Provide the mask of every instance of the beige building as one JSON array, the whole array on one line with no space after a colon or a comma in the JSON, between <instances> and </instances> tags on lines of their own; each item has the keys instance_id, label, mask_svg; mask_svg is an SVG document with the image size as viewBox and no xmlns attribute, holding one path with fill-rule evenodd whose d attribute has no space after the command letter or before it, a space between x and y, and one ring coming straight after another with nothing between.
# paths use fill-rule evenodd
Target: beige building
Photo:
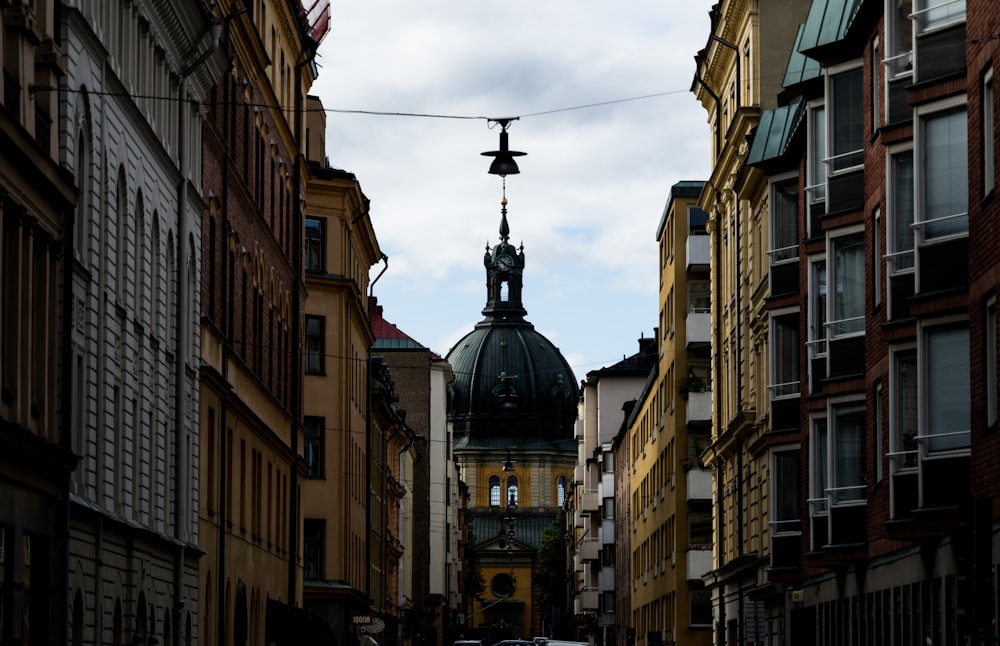
<instances>
[{"instance_id":1,"label":"beige building","mask_svg":"<svg viewBox=\"0 0 1000 646\"><path fill-rule=\"evenodd\" d=\"M758 170L745 166L749 136L757 124L762 110L775 107L783 75L772 70L785 70L798 26L810 8L808 0L745 1L722 0L710 11L711 29L705 48L696 55L697 68L692 90L706 110L713 139L713 169L700 197L700 207L709 214L708 229L711 235L712 368L713 386L711 447L701 455L702 463L714 473L713 539L715 550L712 569L703 577L712 597L715 644L762 643L777 627L784 600L768 586L769 542L769 483L766 450L769 405L767 352L769 339L768 315L763 306L768 278L767 185Z\"/></svg>"},{"instance_id":2,"label":"beige building","mask_svg":"<svg viewBox=\"0 0 1000 646\"><path fill-rule=\"evenodd\" d=\"M697 206L704 182L686 181L673 185L657 232L660 266L659 278L660 322L655 341L655 368L629 419L627 444L630 460L619 468L630 469L629 531L623 538L631 543L631 626L638 642L649 646L710 644L712 619L709 594L701 578L711 567L712 544L711 517L711 473L700 464L699 456L709 443L711 412L711 372L709 363L710 307L708 278L709 260L709 238L705 230L707 214Z\"/></svg>"},{"instance_id":3,"label":"beige building","mask_svg":"<svg viewBox=\"0 0 1000 646\"><path fill-rule=\"evenodd\" d=\"M382 608L386 583L384 531L386 523L384 502L376 509L369 509L369 489L379 483L384 487L381 458L374 472L368 458L382 454L383 435L369 432L369 349L374 341L368 308L369 269L383 258L369 215L369 203L353 173L328 167L325 155L325 115L319 98L308 97L308 152L309 172L305 224L305 284L308 294L305 305L304 454L307 474L302 483L302 509L304 533L305 603L331 626L341 643L349 644L362 636L354 627L354 616L371 616L374 607ZM382 644L383 637L372 635Z\"/></svg>"}]
</instances>

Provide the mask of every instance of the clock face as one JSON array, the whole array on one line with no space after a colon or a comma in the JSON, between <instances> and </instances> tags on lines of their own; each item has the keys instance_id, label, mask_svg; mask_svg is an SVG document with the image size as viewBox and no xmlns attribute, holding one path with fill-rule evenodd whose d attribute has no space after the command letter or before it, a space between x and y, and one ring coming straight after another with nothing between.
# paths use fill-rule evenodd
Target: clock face
<instances>
[{"instance_id":1,"label":"clock face","mask_svg":"<svg viewBox=\"0 0 1000 646\"><path fill-rule=\"evenodd\" d=\"M513 266L513 260L509 255L503 254L497 257L497 265L501 270L505 271L509 271Z\"/></svg>"}]
</instances>

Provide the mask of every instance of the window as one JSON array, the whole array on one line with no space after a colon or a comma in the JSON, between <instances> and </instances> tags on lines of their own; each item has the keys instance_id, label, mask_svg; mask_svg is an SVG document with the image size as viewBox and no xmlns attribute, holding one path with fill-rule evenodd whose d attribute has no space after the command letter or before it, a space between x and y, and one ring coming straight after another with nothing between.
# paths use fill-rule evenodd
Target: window
<instances>
[{"instance_id":1,"label":"window","mask_svg":"<svg viewBox=\"0 0 1000 646\"><path fill-rule=\"evenodd\" d=\"M875 428L873 450L872 454L875 461L875 477L876 483L880 483L883 478L883 467L882 448L884 439L883 420L884 409L883 408L883 388L881 383L878 383L875 388L874 396L875 410Z\"/></svg>"},{"instance_id":2,"label":"window","mask_svg":"<svg viewBox=\"0 0 1000 646\"><path fill-rule=\"evenodd\" d=\"M994 119L994 104L993 71L991 66L983 73L982 86L982 151L983 195L988 195L993 191L995 184L995 153L994 138L995 134Z\"/></svg>"},{"instance_id":3,"label":"window","mask_svg":"<svg viewBox=\"0 0 1000 646\"><path fill-rule=\"evenodd\" d=\"M771 265L796 260L798 256L798 178L774 183L771 186L771 215L770 228L771 246L770 255Z\"/></svg>"},{"instance_id":4,"label":"window","mask_svg":"<svg viewBox=\"0 0 1000 646\"><path fill-rule=\"evenodd\" d=\"M603 451L603 469L604 473L613 474L614 472L614 451Z\"/></svg>"},{"instance_id":5,"label":"window","mask_svg":"<svg viewBox=\"0 0 1000 646\"><path fill-rule=\"evenodd\" d=\"M713 623L713 618L711 594L710 590L702 588L695 588L688 591L689 611L689 622L691 626L698 626L711 627Z\"/></svg>"},{"instance_id":6,"label":"window","mask_svg":"<svg viewBox=\"0 0 1000 646\"><path fill-rule=\"evenodd\" d=\"M808 302L809 306L809 323L808 327L809 333L809 339L810 359L816 359L827 356L826 341L827 295L826 262L824 258L813 261L810 265L809 288Z\"/></svg>"},{"instance_id":7,"label":"window","mask_svg":"<svg viewBox=\"0 0 1000 646\"><path fill-rule=\"evenodd\" d=\"M324 221L318 218L308 217L305 220L305 270L309 271L322 273L325 272L324 235Z\"/></svg>"},{"instance_id":8,"label":"window","mask_svg":"<svg viewBox=\"0 0 1000 646\"><path fill-rule=\"evenodd\" d=\"M825 515L829 509L827 493L828 483L828 425L826 417L818 417L813 420L810 436L809 472L810 494L810 516ZM825 543L826 537L813 537L821 540Z\"/></svg>"},{"instance_id":9,"label":"window","mask_svg":"<svg viewBox=\"0 0 1000 646\"><path fill-rule=\"evenodd\" d=\"M825 107L821 104L809 107L808 135L807 174L809 201L813 203L825 201L827 172L826 163L826 132ZM812 231L810 233L815 234L819 231Z\"/></svg>"},{"instance_id":10,"label":"window","mask_svg":"<svg viewBox=\"0 0 1000 646\"><path fill-rule=\"evenodd\" d=\"M890 151L887 193L887 205L890 222L887 228L887 266L890 275L913 272L914 264L913 252L914 248L913 220L914 216L914 169L912 148L895 152Z\"/></svg>"},{"instance_id":11,"label":"window","mask_svg":"<svg viewBox=\"0 0 1000 646\"><path fill-rule=\"evenodd\" d=\"M995 299L991 299L986 308L984 337L985 341L985 356L984 360L985 372L984 384L986 389L985 395L986 407L986 425L988 430L993 430L997 422L997 352L998 348L997 339L997 305Z\"/></svg>"},{"instance_id":12,"label":"window","mask_svg":"<svg viewBox=\"0 0 1000 646\"><path fill-rule=\"evenodd\" d=\"M934 113L922 117L917 133L920 153L919 175L916 179L916 185L922 189L920 196L921 213L918 222L922 224L924 239L929 240L940 237L968 233L968 185L967 116L964 108L945 112Z\"/></svg>"},{"instance_id":13,"label":"window","mask_svg":"<svg viewBox=\"0 0 1000 646\"><path fill-rule=\"evenodd\" d=\"M800 391L799 370L799 339L798 314L794 313L773 317L771 323L771 337L770 344L772 377L770 387L772 399L798 395Z\"/></svg>"},{"instance_id":14,"label":"window","mask_svg":"<svg viewBox=\"0 0 1000 646\"><path fill-rule=\"evenodd\" d=\"M873 250L872 254L873 278L873 299L876 307L881 304L882 296L882 272L881 268L882 258L880 254L882 234L882 227L881 210L877 206L873 213L872 219L873 233Z\"/></svg>"},{"instance_id":15,"label":"window","mask_svg":"<svg viewBox=\"0 0 1000 646\"><path fill-rule=\"evenodd\" d=\"M831 501L834 505L861 501L865 500L865 446L864 441L865 409L864 404L834 405L831 417L833 421L830 436L833 461L833 481Z\"/></svg>"},{"instance_id":16,"label":"window","mask_svg":"<svg viewBox=\"0 0 1000 646\"><path fill-rule=\"evenodd\" d=\"M890 454L894 472L905 469L916 467L918 455L918 447L917 443L918 427L917 401L918 383L917 356L916 348L899 348L891 353L890 394Z\"/></svg>"},{"instance_id":17,"label":"window","mask_svg":"<svg viewBox=\"0 0 1000 646\"><path fill-rule=\"evenodd\" d=\"M615 603L615 591L605 591L601 593L601 611L606 614L614 613Z\"/></svg>"},{"instance_id":18,"label":"window","mask_svg":"<svg viewBox=\"0 0 1000 646\"><path fill-rule=\"evenodd\" d=\"M829 247L832 251L832 264L833 272L831 278L833 287L830 328L832 337L837 337L864 333L865 284L864 279L864 236L859 233L831 239Z\"/></svg>"},{"instance_id":19,"label":"window","mask_svg":"<svg viewBox=\"0 0 1000 646\"><path fill-rule=\"evenodd\" d=\"M516 476L509 476L507 479L507 504L518 504L518 481Z\"/></svg>"},{"instance_id":20,"label":"window","mask_svg":"<svg viewBox=\"0 0 1000 646\"><path fill-rule=\"evenodd\" d=\"M493 475L489 479L489 497L490 495L489 503L491 507L499 507L500 503L500 480L499 476Z\"/></svg>"},{"instance_id":21,"label":"window","mask_svg":"<svg viewBox=\"0 0 1000 646\"><path fill-rule=\"evenodd\" d=\"M689 235L707 235L707 229L708 213L696 206L688 206Z\"/></svg>"},{"instance_id":22,"label":"window","mask_svg":"<svg viewBox=\"0 0 1000 646\"><path fill-rule=\"evenodd\" d=\"M801 529L800 484L800 453L796 450L776 450L773 454L773 460L771 486L772 490L771 494L772 506L771 512L772 520L772 534L800 533Z\"/></svg>"},{"instance_id":23,"label":"window","mask_svg":"<svg viewBox=\"0 0 1000 646\"><path fill-rule=\"evenodd\" d=\"M688 543L689 549L710 549L713 543L711 519L712 515L710 511L691 511L688 515Z\"/></svg>"},{"instance_id":24,"label":"window","mask_svg":"<svg viewBox=\"0 0 1000 646\"><path fill-rule=\"evenodd\" d=\"M917 19L917 25L918 33L964 21L966 14L966 0L915 0L914 13Z\"/></svg>"},{"instance_id":25,"label":"window","mask_svg":"<svg viewBox=\"0 0 1000 646\"><path fill-rule=\"evenodd\" d=\"M324 474L323 463L324 435L325 419L321 417L305 416L304 421L305 440L304 453L307 471L306 476L310 478L322 478Z\"/></svg>"},{"instance_id":26,"label":"window","mask_svg":"<svg viewBox=\"0 0 1000 646\"><path fill-rule=\"evenodd\" d=\"M880 109L881 79L880 69L881 63L879 53L879 40L876 36L872 41L870 61L871 95L872 97L871 106L872 128L872 134L876 133L881 123Z\"/></svg>"},{"instance_id":27,"label":"window","mask_svg":"<svg viewBox=\"0 0 1000 646\"><path fill-rule=\"evenodd\" d=\"M863 164L863 138L864 134L863 113L863 71L860 66L828 77L827 100L830 107L829 122L830 144L830 166L829 170L832 174L857 168Z\"/></svg>"},{"instance_id":28,"label":"window","mask_svg":"<svg viewBox=\"0 0 1000 646\"><path fill-rule=\"evenodd\" d=\"M927 365L923 366L927 420L921 427L928 438L928 451L933 452L957 449L967 449L970 445L970 387L969 332L966 326L925 328L923 339Z\"/></svg>"},{"instance_id":29,"label":"window","mask_svg":"<svg viewBox=\"0 0 1000 646\"><path fill-rule=\"evenodd\" d=\"M886 61L887 73L890 80L905 76L912 76L912 21L910 17L912 10L912 0L887 0L886 13Z\"/></svg>"},{"instance_id":30,"label":"window","mask_svg":"<svg viewBox=\"0 0 1000 646\"><path fill-rule=\"evenodd\" d=\"M324 331L325 321L324 317L306 315L305 320L305 337L304 341L305 353L305 374L324 374Z\"/></svg>"},{"instance_id":31,"label":"window","mask_svg":"<svg viewBox=\"0 0 1000 646\"><path fill-rule=\"evenodd\" d=\"M557 506L561 508L565 504L566 496L566 480L565 476L559 476L557 480Z\"/></svg>"},{"instance_id":32,"label":"window","mask_svg":"<svg viewBox=\"0 0 1000 646\"><path fill-rule=\"evenodd\" d=\"M303 557L304 563L304 579L309 580L322 580L324 576L323 550L324 546L325 520L321 519L313 519L305 518L304 523L304 530L303 543L304 553Z\"/></svg>"}]
</instances>

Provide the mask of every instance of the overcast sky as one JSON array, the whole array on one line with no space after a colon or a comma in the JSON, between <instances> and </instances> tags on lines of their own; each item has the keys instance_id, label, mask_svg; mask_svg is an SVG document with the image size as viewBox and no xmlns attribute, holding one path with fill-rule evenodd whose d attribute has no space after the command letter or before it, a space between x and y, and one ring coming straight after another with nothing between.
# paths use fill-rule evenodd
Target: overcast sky
<instances>
[{"instance_id":1,"label":"overcast sky","mask_svg":"<svg viewBox=\"0 0 1000 646\"><path fill-rule=\"evenodd\" d=\"M486 173L491 159L479 153L498 148L499 130L487 118L520 117L509 128L510 148L528 153L517 159L521 174L507 176L508 217L513 244L523 244L526 258L523 299L529 321L561 350L580 381L587 373L637 352L639 336L651 336L658 317L657 227L673 183L706 178L710 169L710 134L704 110L691 93L695 53L707 43L711 0L631 0L625 4L587 0L334 0L331 31L319 49L319 78L311 90L327 108L327 154L331 166L354 172L371 203L371 219L389 267L373 287L387 320L442 356L480 320L486 296L483 250L499 241L501 178Z\"/></svg>"}]
</instances>

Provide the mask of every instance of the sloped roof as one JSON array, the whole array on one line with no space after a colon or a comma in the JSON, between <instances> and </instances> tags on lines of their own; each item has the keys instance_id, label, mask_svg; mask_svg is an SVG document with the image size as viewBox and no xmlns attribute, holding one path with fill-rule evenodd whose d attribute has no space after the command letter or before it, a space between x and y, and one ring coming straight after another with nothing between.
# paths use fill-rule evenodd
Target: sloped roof
<instances>
[{"instance_id":1,"label":"sloped roof","mask_svg":"<svg viewBox=\"0 0 1000 646\"><path fill-rule=\"evenodd\" d=\"M804 114L804 101L766 111L762 114L747 157L747 165L760 165L770 161L780 160L788 151L790 143L798 128Z\"/></svg>"}]
</instances>

